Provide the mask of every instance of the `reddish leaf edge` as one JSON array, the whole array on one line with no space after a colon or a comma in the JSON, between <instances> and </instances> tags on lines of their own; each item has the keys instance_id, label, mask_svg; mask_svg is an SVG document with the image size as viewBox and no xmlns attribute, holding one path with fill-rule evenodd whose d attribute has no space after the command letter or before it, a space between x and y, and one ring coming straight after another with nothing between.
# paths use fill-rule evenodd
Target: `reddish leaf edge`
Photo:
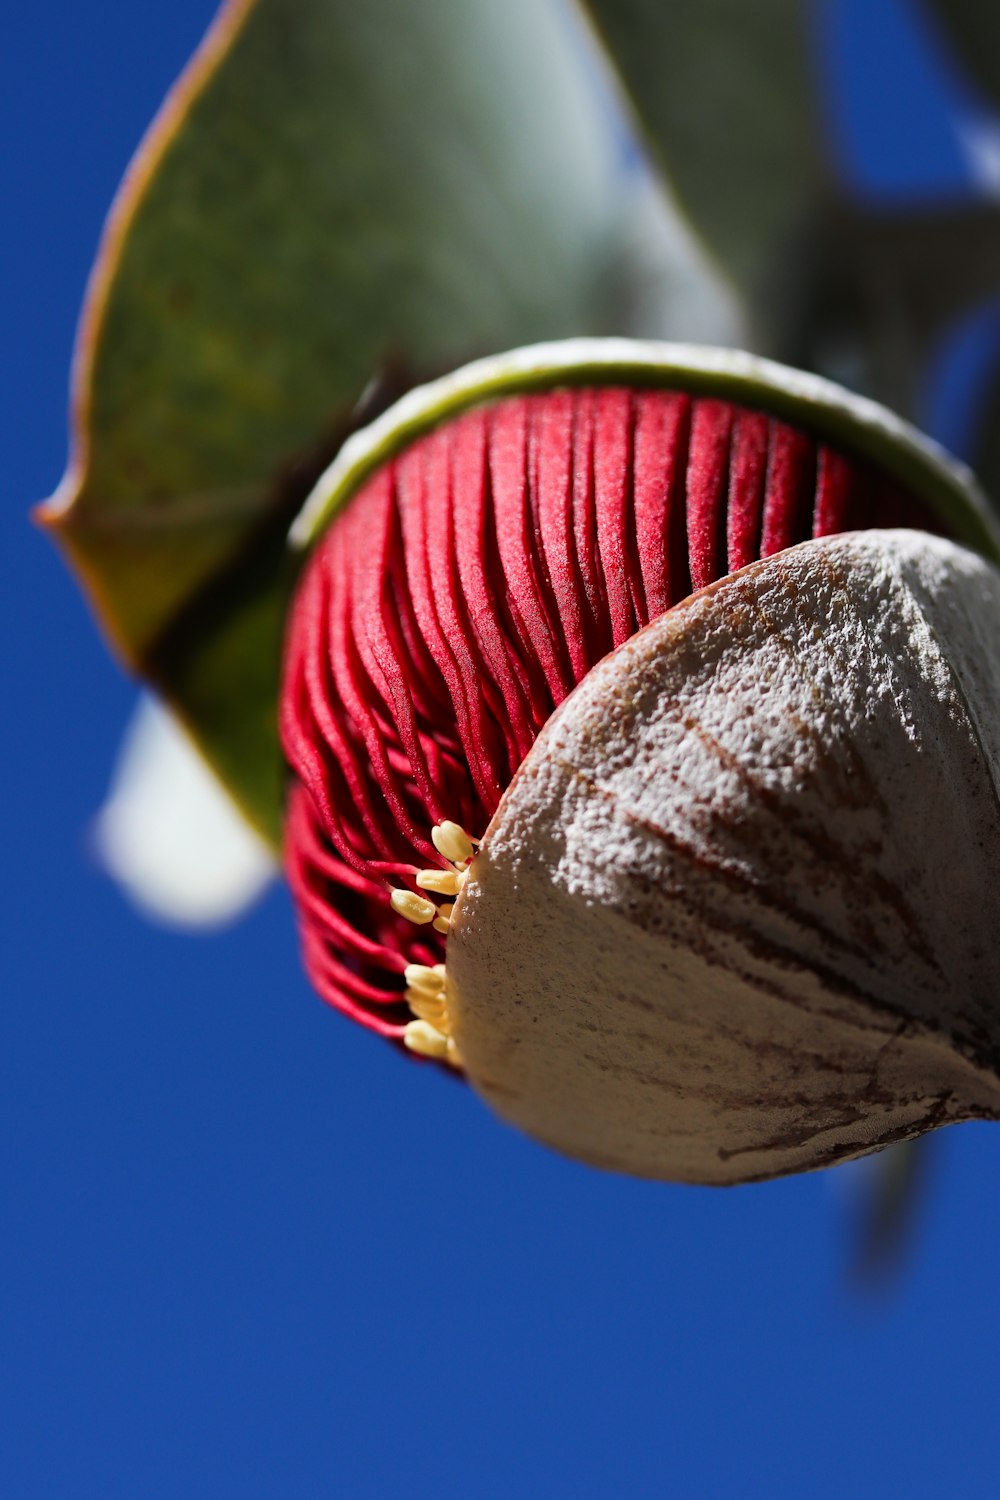
<instances>
[{"instance_id":1,"label":"reddish leaf edge","mask_svg":"<svg viewBox=\"0 0 1000 1500\"><path fill-rule=\"evenodd\" d=\"M129 640L128 633L107 603L98 570L89 563L85 548L75 546L74 530L86 492L92 448L91 418L93 377L111 293L129 235L148 188L195 102L208 86L256 5L258 0L224 0L206 32L148 126L125 171L103 225L95 258L89 275L75 337L70 376L70 452L65 472L53 494L32 509L31 519L55 540L78 578L109 647L129 669L144 676L144 649Z\"/></svg>"}]
</instances>

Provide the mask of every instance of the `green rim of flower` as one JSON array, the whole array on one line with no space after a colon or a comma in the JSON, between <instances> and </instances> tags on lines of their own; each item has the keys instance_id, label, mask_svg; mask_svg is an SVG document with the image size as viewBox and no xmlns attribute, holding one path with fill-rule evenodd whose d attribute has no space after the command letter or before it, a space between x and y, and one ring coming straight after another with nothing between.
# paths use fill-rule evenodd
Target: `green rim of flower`
<instances>
[{"instance_id":1,"label":"green rim of flower","mask_svg":"<svg viewBox=\"0 0 1000 1500\"><path fill-rule=\"evenodd\" d=\"M476 361L439 380L410 391L369 426L352 435L317 483L290 532L290 545L297 550L310 548L374 470L426 433L472 407L518 393L590 385L677 389L693 394L721 396L786 420L873 462L911 489L948 526L955 538L1000 564L1000 526L971 472L930 439L884 407L822 378L744 352L691 345L614 339L582 339L526 347Z\"/></svg>"}]
</instances>

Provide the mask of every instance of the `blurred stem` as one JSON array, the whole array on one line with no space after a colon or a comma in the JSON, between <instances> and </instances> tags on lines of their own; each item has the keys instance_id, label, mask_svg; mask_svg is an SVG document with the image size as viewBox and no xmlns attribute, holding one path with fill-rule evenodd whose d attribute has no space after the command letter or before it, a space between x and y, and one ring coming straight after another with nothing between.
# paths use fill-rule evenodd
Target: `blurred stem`
<instances>
[{"instance_id":1,"label":"blurred stem","mask_svg":"<svg viewBox=\"0 0 1000 1500\"><path fill-rule=\"evenodd\" d=\"M949 326L995 296L1000 288L1000 207L980 202L893 208L833 197L817 225L814 248L817 269L811 292L811 304L801 323L807 331L799 359L840 376L855 374L855 381L907 416L914 416L927 359ZM862 368L861 375L838 367L844 349L853 349Z\"/></svg>"}]
</instances>

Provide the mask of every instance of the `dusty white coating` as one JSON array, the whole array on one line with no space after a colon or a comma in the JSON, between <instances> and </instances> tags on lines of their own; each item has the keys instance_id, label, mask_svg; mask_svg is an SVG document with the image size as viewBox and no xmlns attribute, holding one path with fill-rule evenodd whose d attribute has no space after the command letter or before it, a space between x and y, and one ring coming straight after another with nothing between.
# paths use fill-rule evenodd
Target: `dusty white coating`
<instances>
[{"instance_id":1,"label":"dusty white coating","mask_svg":"<svg viewBox=\"0 0 1000 1500\"><path fill-rule=\"evenodd\" d=\"M950 1120L998 1112L1000 1041L1000 666L1000 574L968 551L918 532L858 532L802 545L725 579L664 615L598 665L550 721L505 796L457 903L448 943L448 1008L454 1035L472 1083L502 1115L555 1147L600 1165L650 1176L723 1183L819 1166Z\"/></svg>"},{"instance_id":2,"label":"dusty white coating","mask_svg":"<svg viewBox=\"0 0 1000 1500\"><path fill-rule=\"evenodd\" d=\"M922 433L887 409L828 380L743 351L701 345L615 338L582 338L525 347L481 359L407 393L375 421L349 438L313 489L290 532L290 544L298 549L309 545L327 521L380 461L436 423L475 402L536 385L558 385L559 375L623 380L684 383L699 378L721 382L735 399L766 401L768 393L817 422L853 435L863 448L880 450L887 461L900 457L913 468L917 492L941 489L954 492L957 502L973 511L980 527L995 540L997 535L988 506L969 470Z\"/></svg>"}]
</instances>

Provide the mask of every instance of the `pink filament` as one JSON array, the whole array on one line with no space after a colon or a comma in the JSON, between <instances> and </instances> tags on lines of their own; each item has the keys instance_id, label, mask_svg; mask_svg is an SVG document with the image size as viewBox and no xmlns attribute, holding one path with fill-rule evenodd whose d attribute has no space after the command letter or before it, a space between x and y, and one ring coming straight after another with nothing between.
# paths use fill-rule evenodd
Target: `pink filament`
<instances>
[{"instance_id":1,"label":"pink filament","mask_svg":"<svg viewBox=\"0 0 1000 1500\"><path fill-rule=\"evenodd\" d=\"M775 418L718 399L616 388L529 394L475 409L427 435L381 468L330 527L306 569L290 616L281 707L282 742L294 774L286 830L286 860L309 974L324 1000L384 1035L399 1039L411 1015L403 997L405 964L442 961L444 938L395 914L388 901L389 885L413 886L417 869L444 865L429 840L431 825L448 818L481 835L514 772L552 711L601 657L673 604L731 570L811 537L880 524L937 529L925 507L891 478Z\"/></svg>"}]
</instances>

